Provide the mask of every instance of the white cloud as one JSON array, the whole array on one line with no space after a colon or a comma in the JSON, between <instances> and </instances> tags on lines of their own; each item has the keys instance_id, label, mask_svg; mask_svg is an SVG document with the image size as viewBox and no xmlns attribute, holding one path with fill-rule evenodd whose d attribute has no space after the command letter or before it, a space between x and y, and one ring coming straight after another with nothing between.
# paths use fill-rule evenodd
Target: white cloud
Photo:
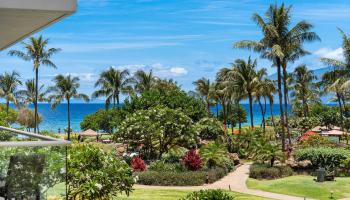
<instances>
[{"instance_id":1,"label":"white cloud","mask_svg":"<svg viewBox=\"0 0 350 200\"><path fill-rule=\"evenodd\" d=\"M329 58L341 60L343 59L343 49L341 48L334 49L326 48L322 48L314 52L314 54L322 58Z\"/></svg>"},{"instance_id":2,"label":"white cloud","mask_svg":"<svg viewBox=\"0 0 350 200\"><path fill-rule=\"evenodd\" d=\"M186 75L188 72L185 68L181 67L172 67L171 69L170 67L170 72L174 74L175 75Z\"/></svg>"},{"instance_id":3,"label":"white cloud","mask_svg":"<svg viewBox=\"0 0 350 200\"><path fill-rule=\"evenodd\" d=\"M130 65L112 66L117 69L122 70L128 69L132 75L134 73L138 70L143 70L148 71L152 70L155 75L160 77L163 78L170 78L182 76L187 74L188 72L188 70L186 68L177 66L166 66L160 63L156 63L152 64L148 64L150 65L144 64L134 64Z\"/></svg>"}]
</instances>

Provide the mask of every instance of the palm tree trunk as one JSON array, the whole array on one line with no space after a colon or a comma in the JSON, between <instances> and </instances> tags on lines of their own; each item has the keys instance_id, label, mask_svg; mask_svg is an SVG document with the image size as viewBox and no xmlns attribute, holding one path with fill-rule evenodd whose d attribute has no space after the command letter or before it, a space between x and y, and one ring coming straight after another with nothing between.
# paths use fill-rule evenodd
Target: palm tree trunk
<instances>
[{"instance_id":1,"label":"palm tree trunk","mask_svg":"<svg viewBox=\"0 0 350 200\"><path fill-rule=\"evenodd\" d=\"M337 96L339 108L340 116L341 129L343 132L343 111L342 107L341 98L339 93L336 94Z\"/></svg>"},{"instance_id":2,"label":"palm tree trunk","mask_svg":"<svg viewBox=\"0 0 350 200\"><path fill-rule=\"evenodd\" d=\"M251 93L248 94L249 99L249 103L250 115L251 124L251 128L254 128L254 123L253 118L254 120L253 113L253 104L252 106L253 102L253 98Z\"/></svg>"},{"instance_id":3,"label":"palm tree trunk","mask_svg":"<svg viewBox=\"0 0 350 200\"><path fill-rule=\"evenodd\" d=\"M117 96L113 95L113 109L115 109L116 103L116 97Z\"/></svg>"},{"instance_id":4,"label":"palm tree trunk","mask_svg":"<svg viewBox=\"0 0 350 200\"><path fill-rule=\"evenodd\" d=\"M283 78L284 94L284 104L285 122L285 126L287 130L289 145L293 144L292 143L291 139L291 135L288 123L288 89L287 76L288 76L286 68L286 62L283 67Z\"/></svg>"},{"instance_id":5,"label":"palm tree trunk","mask_svg":"<svg viewBox=\"0 0 350 200\"><path fill-rule=\"evenodd\" d=\"M344 115L347 116L346 114L348 113L347 107L346 106L346 102L344 94L342 96L341 94L342 104L343 102L343 107Z\"/></svg>"},{"instance_id":6,"label":"palm tree trunk","mask_svg":"<svg viewBox=\"0 0 350 200\"><path fill-rule=\"evenodd\" d=\"M260 96L259 98L258 96L258 103L261 111L262 117L262 121L261 125L263 126L263 131L265 134L265 116L263 106L261 102Z\"/></svg>"},{"instance_id":7,"label":"palm tree trunk","mask_svg":"<svg viewBox=\"0 0 350 200\"><path fill-rule=\"evenodd\" d=\"M227 130L227 120L226 105L224 99L222 102L223 117L223 122L225 134L226 136Z\"/></svg>"},{"instance_id":8,"label":"palm tree trunk","mask_svg":"<svg viewBox=\"0 0 350 200\"><path fill-rule=\"evenodd\" d=\"M68 121L68 132L67 130L68 134L68 139L70 142L70 136L71 132L70 125L70 100L68 97L67 102L67 109L68 113L67 111L68 117L67 115Z\"/></svg>"},{"instance_id":9,"label":"palm tree trunk","mask_svg":"<svg viewBox=\"0 0 350 200\"><path fill-rule=\"evenodd\" d=\"M269 105L270 103L270 114L273 126L274 126L275 129L276 127L274 119L273 110L273 102L271 98L273 98L272 96L270 99Z\"/></svg>"},{"instance_id":10,"label":"palm tree trunk","mask_svg":"<svg viewBox=\"0 0 350 200\"><path fill-rule=\"evenodd\" d=\"M282 132L281 136L282 144L282 151L285 151L285 131L284 127L285 125L284 116L283 105L282 88L281 67L280 60L278 59L276 60L278 79L278 90L279 102L280 114L281 128Z\"/></svg>"},{"instance_id":11,"label":"palm tree trunk","mask_svg":"<svg viewBox=\"0 0 350 200\"><path fill-rule=\"evenodd\" d=\"M38 66L35 66L35 95L34 110L35 110L34 113L34 133L37 133L38 123L37 124L38 120Z\"/></svg>"},{"instance_id":12,"label":"palm tree trunk","mask_svg":"<svg viewBox=\"0 0 350 200\"><path fill-rule=\"evenodd\" d=\"M267 105L266 96L264 96L264 114L263 119L264 117L264 123L263 124L265 130L266 127L266 119L265 118L267 110Z\"/></svg>"},{"instance_id":13,"label":"palm tree trunk","mask_svg":"<svg viewBox=\"0 0 350 200\"><path fill-rule=\"evenodd\" d=\"M119 95L118 93L116 97L117 101L117 109L121 108L120 107Z\"/></svg>"},{"instance_id":14,"label":"palm tree trunk","mask_svg":"<svg viewBox=\"0 0 350 200\"><path fill-rule=\"evenodd\" d=\"M239 125L239 133L241 133L242 125L241 124L242 118L241 120L240 106L240 101L238 101L237 104L237 109L238 119L239 123L238 121Z\"/></svg>"},{"instance_id":15,"label":"palm tree trunk","mask_svg":"<svg viewBox=\"0 0 350 200\"><path fill-rule=\"evenodd\" d=\"M8 118L9 112L9 100L6 100L6 112Z\"/></svg>"},{"instance_id":16,"label":"palm tree trunk","mask_svg":"<svg viewBox=\"0 0 350 200\"><path fill-rule=\"evenodd\" d=\"M303 93L302 96L302 101L303 107L304 117L307 117L308 113L307 115L308 109L306 103L305 95Z\"/></svg>"}]
</instances>

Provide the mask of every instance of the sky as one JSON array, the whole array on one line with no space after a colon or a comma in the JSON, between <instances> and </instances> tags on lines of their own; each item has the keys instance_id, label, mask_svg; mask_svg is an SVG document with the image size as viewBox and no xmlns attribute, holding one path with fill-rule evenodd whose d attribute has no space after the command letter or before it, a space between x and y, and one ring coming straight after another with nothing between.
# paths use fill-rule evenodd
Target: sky
<instances>
[{"instance_id":1,"label":"sky","mask_svg":"<svg viewBox=\"0 0 350 200\"><path fill-rule=\"evenodd\" d=\"M263 35L252 19L253 12L263 15L271 3L282 3L282 1L255 0L94 0L78 0L78 9L76 13L49 27L35 34L35 36L42 35L50 40L49 46L63 49L60 53L52 57L53 62L57 64L57 69L42 66L40 70L40 83L48 86L53 84L52 79L56 74L71 74L80 78L80 91L90 95L94 90L94 83L101 72L111 66L120 69L129 69L131 73L141 69L148 71L153 70L154 74L162 78L171 78L175 80L187 91L195 89L192 82L202 77L214 79L217 71L224 67L228 67L235 59L240 58L246 59L250 55L254 58L258 58L258 68L267 67L269 75L275 73L276 69L271 67L271 62L259 58L259 55L249 51L233 48L233 43L240 40L258 40ZM341 39L337 27L350 34L350 4L344 0L322 0L314 1L296 0L283 1L286 5L293 5L292 25L301 20L306 20L314 25L314 30L320 36L321 40L304 46L312 54L302 58L289 66L290 71L300 64L306 64L311 70L326 67L319 62L319 57L326 57L342 59ZM21 74L23 81L34 77L32 64L7 55L8 51L12 49L21 49L21 45L17 44L0 52L0 72L15 70Z\"/></svg>"}]
</instances>

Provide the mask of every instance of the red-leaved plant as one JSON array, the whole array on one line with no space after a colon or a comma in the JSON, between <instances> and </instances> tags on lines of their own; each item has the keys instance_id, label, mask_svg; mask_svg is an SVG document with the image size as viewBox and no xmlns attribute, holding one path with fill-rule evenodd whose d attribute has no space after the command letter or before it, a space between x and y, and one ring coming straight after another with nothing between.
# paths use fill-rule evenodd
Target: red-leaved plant
<instances>
[{"instance_id":1,"label":"red-leaved plant","mask_svg":"<svg viewBox=\"0 0 350 200\"><path fill-rule=\"evenodd\" d=\"M147 168L145 163L144 160L143 160L138 156L136 156L132 159L131 164L131 165L133 169L133 171L146 171Z\"/></svg>"},{"instance_id":2,"label":"red-leaved plant","mask_svg":"<svg viewBox=\"0 0 350 200\"><path fill-rule=\"evenodd\" d=\"M190 150L182 157L182 161L184 165L185 165L187 169L194 171L196 171L202 168L203 165L202 160L199 154L196 150Z\"/></svg>"}]
</instances>

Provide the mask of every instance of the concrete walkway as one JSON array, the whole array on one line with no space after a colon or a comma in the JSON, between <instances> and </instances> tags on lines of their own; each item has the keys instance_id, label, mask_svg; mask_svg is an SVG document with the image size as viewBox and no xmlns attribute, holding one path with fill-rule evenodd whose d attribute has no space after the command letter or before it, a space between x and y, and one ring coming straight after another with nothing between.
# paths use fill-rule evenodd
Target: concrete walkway
<instances>
[{"instance_id":1,"label":"concrete walkway","mask_svg":"<svg viewBox=\"0 0 350 200\"><path fill-rule=\"evenodd\" d=\"M200 186L155 186L139 185L135 185L135 188L152 189L172 189L189 190L212 189L218 189L229 190L241 193L253 195L263 197L274 199L283 200L304 200L304 198L274 193L261 191L259 190L247 189L246 182L249 176L249 170L250 164L244 164L236 169L235 171L230 173L226 176L220 180L212 184Z\"/></svg>"}]
</instances>

